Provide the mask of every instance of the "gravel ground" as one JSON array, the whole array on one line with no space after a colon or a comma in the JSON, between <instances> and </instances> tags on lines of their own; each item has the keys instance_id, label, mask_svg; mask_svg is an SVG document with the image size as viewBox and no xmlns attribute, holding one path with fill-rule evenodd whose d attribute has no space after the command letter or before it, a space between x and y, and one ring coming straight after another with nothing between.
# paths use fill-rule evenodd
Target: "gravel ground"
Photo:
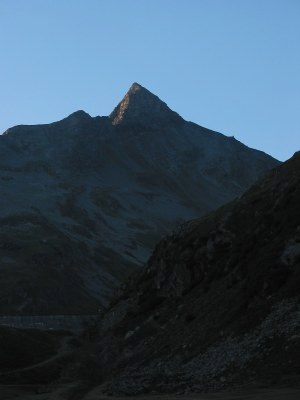
<instances>
[{"instance_id":1,"label":"gravel ground","mask_svg":"<svg viewBox=\"0 0 300 400\"><path fill-rule=\"evenodd\" d=\"M249 387L238 390L218 393L186 395L182 396L178 395L166 395L134 397L137 400L298 400L300 397L300 386L298 387L291 387L261 388ZM76 398L73 395L69 398L68 393L71 388L69 384L55 389L47 387L8 387L0 386L0 399L5 400L72 400ZM96 388L83 397L77 398L81 400L130 400L130 397L106 397L101 394L101 388Z\"/></svg>"}]
</instances>

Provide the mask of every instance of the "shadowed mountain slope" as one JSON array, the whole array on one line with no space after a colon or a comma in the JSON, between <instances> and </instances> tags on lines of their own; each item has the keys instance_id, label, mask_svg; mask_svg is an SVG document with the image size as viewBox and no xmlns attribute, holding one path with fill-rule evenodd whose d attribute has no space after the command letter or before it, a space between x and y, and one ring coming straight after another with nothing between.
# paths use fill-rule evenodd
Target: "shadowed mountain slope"
<instances>
[{"instance_id":1,"label":"shadowed mountain slope","mask_svg":"<svg viewBox=\"0 0 300 400\"><path fill-rule=\"evenodd\" d=\"M109 393L138 394L144 392L177 392L214 390L247 382L258 382L266 384L299 382L300 370L300 297L300 151L288 161L274 170L244 193L241 197L200 219L190 221L158 243L144 270L136 274L123 289L103 318L98 348L99 369L103 371L104 379L110 381L105 389Z\"/></svg>"},{"instance_id":2,"label":"shadowed mountain slope","mask_svg":"<svg viewBox=\"0 0 300 400\"><path fill-rule=\"evenodd\" d=\"M251 149L234 139L185 121L157 97L135 82L110 117L92 117L83 111L77 111L61 121L45 125L17 126L7 130L0 138L0 267L1 313L43 314L48 313L92 313L108 303L114 289L131 272L145 263L156 242L179 223L202 215L239 195L258 178L279 163L263 152Z\"/></svg>"}]
</instances>

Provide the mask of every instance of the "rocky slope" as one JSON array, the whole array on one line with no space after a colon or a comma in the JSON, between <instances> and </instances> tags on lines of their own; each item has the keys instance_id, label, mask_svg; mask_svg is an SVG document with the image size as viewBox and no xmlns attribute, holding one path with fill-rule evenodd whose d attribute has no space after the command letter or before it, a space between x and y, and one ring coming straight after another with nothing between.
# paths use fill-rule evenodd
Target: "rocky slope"
<instances>
[{"instance_id":1,"label":"rocky slope","mask_svg":"<svg viewBox=\"0 0 300 400\"><path fill-rule=\"evenodd\" d=\"M300 189L300 151L288 161L274 170L234 201L200 219L193 220L185 224L171 235L160 241L148 262L146 269L138 273L128 282L103 318L97 351L98 367L106 384L104 392L115 394L137 394L147 392L183 392L214 390L247 382L259 382L265 384L299 382L300 372Z\"/></svg>"},{"instance_id":2,"label":"rocky slope","mask_svg":"<svg viewBox=\"0 0 300 400\"><path fill-rule=\"evenodd\" d=\"M209 130L184 120L157 97L139 85L134 83L129 91L109 117L91 117L81 110L60 121L47 125L17 126L7 130L0 138L0 289L1 293L0 312L10 314L94 313L103 305L107 304L115 287L131 272L145 263L156 242L179 223L202 215L239 195L258 178L279 163L271 157L247 147L233 138Z\"/></svg>"}]
</instances>

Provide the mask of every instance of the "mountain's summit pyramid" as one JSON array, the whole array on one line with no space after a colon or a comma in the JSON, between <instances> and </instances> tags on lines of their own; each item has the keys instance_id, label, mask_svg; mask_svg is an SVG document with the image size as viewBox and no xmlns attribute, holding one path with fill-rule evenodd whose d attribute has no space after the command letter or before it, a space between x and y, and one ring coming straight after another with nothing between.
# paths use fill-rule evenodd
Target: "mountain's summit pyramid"
<instances>
[{"instance_id":1,"label":"mountain's summit pyramid","mask_svg":"<svg viewBox=\"0 0 300 400\"><path fill-rule=\"evenodd\" d=\"M149 126L157 123L162 124L183 121L181 117L170 109L166 104L148 90L137 83L133 83L129 90L121 101L109 116L112 121L113 125L128 125L137 124L141 126Z\"/></svg>"}]
</instances>

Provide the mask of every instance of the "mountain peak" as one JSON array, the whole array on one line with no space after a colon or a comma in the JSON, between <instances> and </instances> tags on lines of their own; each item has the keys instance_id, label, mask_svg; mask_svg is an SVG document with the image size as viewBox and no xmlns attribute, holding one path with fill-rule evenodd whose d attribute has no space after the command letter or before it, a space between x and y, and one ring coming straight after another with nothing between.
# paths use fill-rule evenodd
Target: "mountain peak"
<instances>
[{"instance_id":1,"label":"mountain peak","mask_svg":"<svg viewBox=\"0 0 300 400\"><path fill-rule=\"evenodd\" d=\"M143 90L148 92L150 93L149 91L138 83L136 82L134 82L129 89L127 93L134 93L139 90Z\"/></svg>"},{"instance_id":2,"label":"mountain peak","mask_svg":"<svg viewBox=\"0 0 300 400\"><path fill-rule=\"evenodd\" d=\"M83 110L78 110L70 114L67 118L68 119L90 119L92 118L88 113Z\"/></svg>"},{"instance_id":3,"label":"mountain peak","mask_svg":"<svg viewBox=\"0 0 300 400\"><path fill-rule=\"evenodd\" d=\"M155 126L158 122L161 124L182 121L182 119L178 114L174 112L158 97L139 84L134 82L122 100L109 116L113 125L130 125L135 124L146 127Z\"/></svg>"}]
</instances>

